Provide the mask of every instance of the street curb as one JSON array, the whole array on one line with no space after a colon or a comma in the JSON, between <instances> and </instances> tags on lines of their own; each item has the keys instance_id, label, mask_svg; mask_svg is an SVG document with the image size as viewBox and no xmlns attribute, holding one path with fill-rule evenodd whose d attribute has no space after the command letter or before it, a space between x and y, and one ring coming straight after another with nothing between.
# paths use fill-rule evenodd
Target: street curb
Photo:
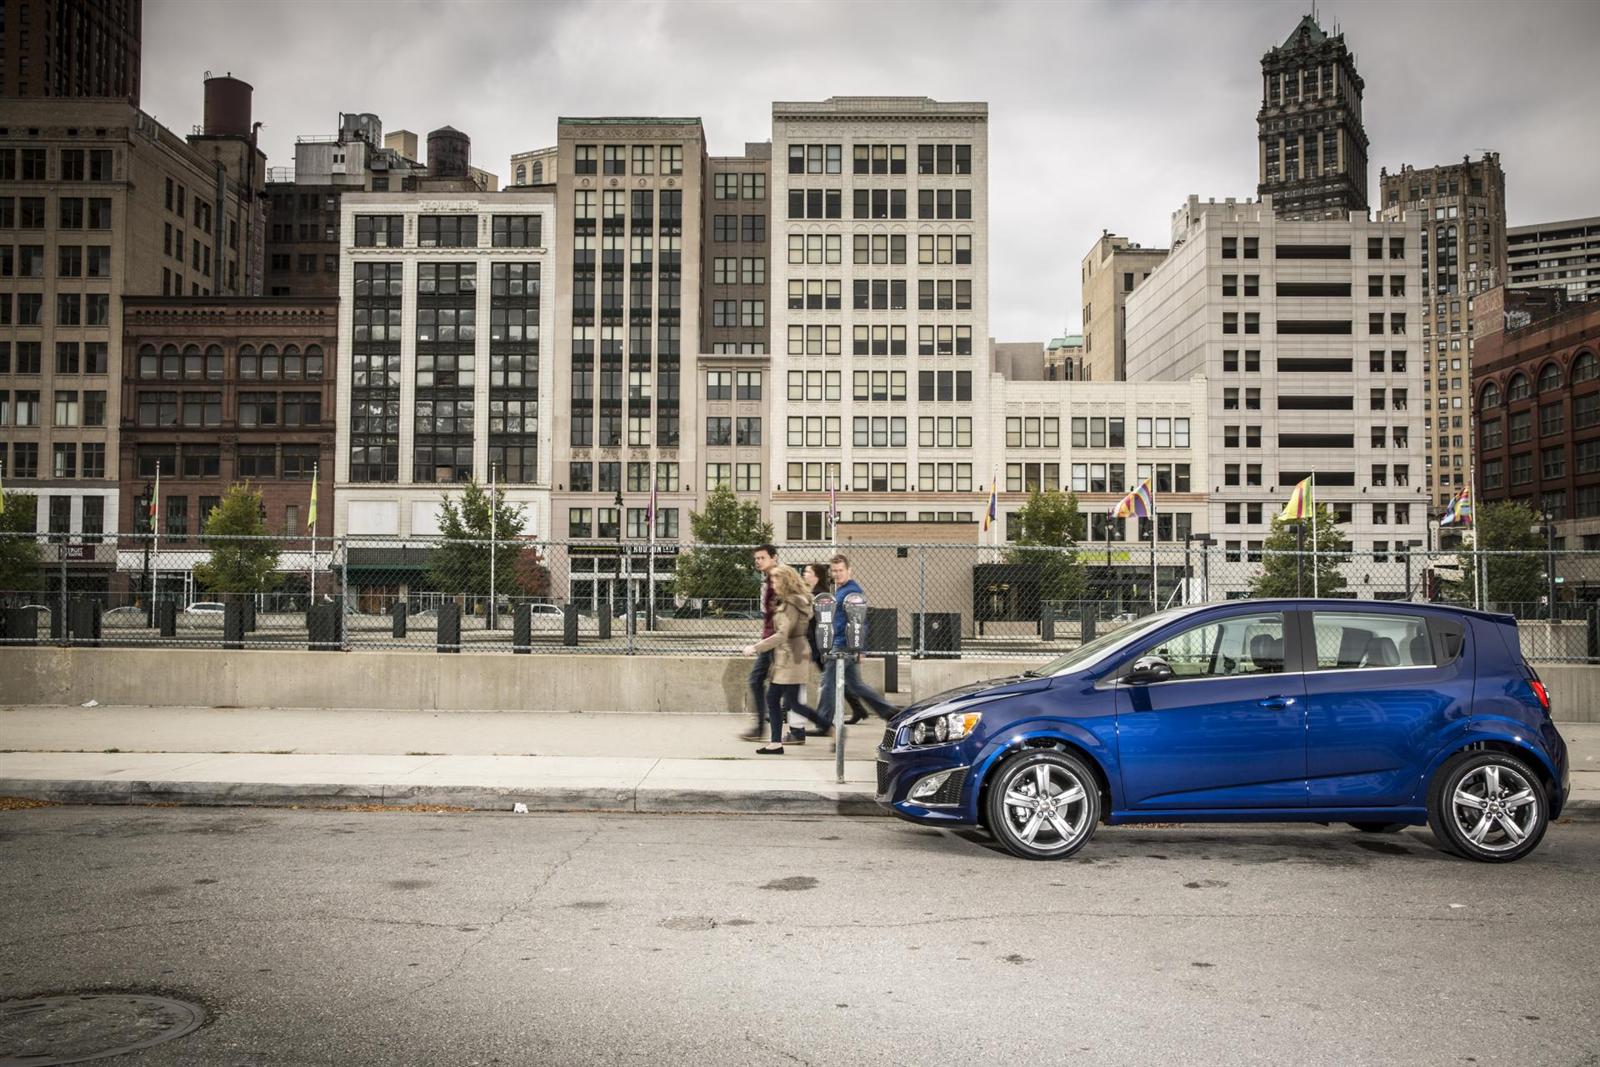
<instances>
[{"instance_id":1,"label":"street curb","mask_svg":"<svg viewBox=\"0 0 1600 1067\"><path fill-rule=\"evenodd\" d=\"M0 779L0 796L68 804L101 805L171 804L185 806L338 807L356 805L460 807L484 811L510 811L520 802L531 812L579 812L786 815L888 815L869 792L804 790L718 790L651 787L600 787L566 786L518 787L181 782L174 781L11 779Z\"/></svg>"}]
</instances>

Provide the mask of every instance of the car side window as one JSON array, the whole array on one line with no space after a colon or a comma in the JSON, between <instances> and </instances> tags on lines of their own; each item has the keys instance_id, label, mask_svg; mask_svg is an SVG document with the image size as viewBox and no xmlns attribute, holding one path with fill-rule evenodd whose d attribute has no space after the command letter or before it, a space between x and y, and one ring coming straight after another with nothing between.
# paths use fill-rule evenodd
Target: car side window
<instances>
[{"instance_id":1,"label":"car side window","mask_svg":"<svg viewBox=\"0 0 1600 1067\"><path fill-rule=\"evenodd\" d=\"M1284 670L1284 617L1282 613L1256 613L1206 622L1162 640L1146 650L1144 655L1161 657L1172 668L1173 680L1280 673Z\"/></svg>"},{"instance_id":2,"label":"car side window","mask_svg":"<svg viewBox=\"0 0 1600 1067\"><path fill-rule=\"evenodd\" d=\"M1317 611L1312 614L1316 648L1316 668L1320 670L1337 670L1424 666L1433 665L1436 660L1426 621L1423 617L1403 614Z\"/></svg>"}]
</instances>

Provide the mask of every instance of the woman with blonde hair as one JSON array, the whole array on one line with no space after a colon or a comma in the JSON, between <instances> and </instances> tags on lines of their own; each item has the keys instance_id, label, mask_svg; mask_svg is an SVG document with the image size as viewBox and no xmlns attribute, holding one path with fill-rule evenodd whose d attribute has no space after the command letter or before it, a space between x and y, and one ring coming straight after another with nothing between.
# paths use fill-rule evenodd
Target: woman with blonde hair
<instances>
[{"instance_id":1,"label":"woman with blonde hair","mask_svg":"<svg viewBox=\"0 0 1600 1067\"><path fill-rule=\"evenodd\" d=\"M769 637L744 649L744 654L753 656L768 651L774 653L766 696L770 744L755 750L762 755L781 755L784 751L784 730L788 711L792 711L821 726L817 712L801 702L801 688L808 682L811 660L808 632L812 611L812 605L801 577L791 566L776 566L770 574L777 608L774 614L774 633Z\"/></svg>"}]
</instances>

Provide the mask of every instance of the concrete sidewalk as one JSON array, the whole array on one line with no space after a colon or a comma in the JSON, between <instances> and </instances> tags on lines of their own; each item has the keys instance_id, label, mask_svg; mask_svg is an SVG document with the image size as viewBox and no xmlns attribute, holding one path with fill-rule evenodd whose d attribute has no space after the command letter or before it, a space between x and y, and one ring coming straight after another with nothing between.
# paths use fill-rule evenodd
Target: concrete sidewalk
<instances>
[{"instance_id":1,"label":"concrete sidewalk","mask_svg":"<svg viewBox=\"0 0 1600 1067\"><path fill-rule=\"evenodd\" d=\"M846 782L835 781L833 744L820 739L788 748L784 757L762 757L736 735L750 724L743 716L548 712L471 712L115 707L0 708L0 795L85 803L296 804L444 805L501 811L521 802L533 810L659 811L815 814L875 814L873 753L882 735L881 722L864 722L846 733ZM1600 819L1600 724L1562 724L1573 766L1572 818Z\"/></svg>"}]
</instances>

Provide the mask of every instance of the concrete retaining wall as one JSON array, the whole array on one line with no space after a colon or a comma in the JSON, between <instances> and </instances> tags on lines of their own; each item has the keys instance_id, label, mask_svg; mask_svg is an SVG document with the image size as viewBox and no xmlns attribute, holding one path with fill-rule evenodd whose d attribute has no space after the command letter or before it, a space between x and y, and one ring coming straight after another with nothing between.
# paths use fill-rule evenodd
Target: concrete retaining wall
<instances>
[{"instance_id":1,"label":"concrete retaining wall","mask_svg":"<svg viewBox=\"0 0 1600 1067\"><path fill-rule=\"evenodd\" d=\"M67 648L0 648L0 703L14 705L78 705L92 699L104 704L219 707L304 707L451 710L559 710L699 713L745 708L750 660L744 658L584 655L447 655L401 652L316 653L260 650ZM901 705L974 682L1011 675L1040 665L1041 660L915 660L900 658L900 690L889 697ZM1600 666L1543 664L1537 668L1550 689L1558 722L1600 722ZM882 687L883 662L868 659L862 669L869 684Z\"/></svg>"}]
</instances>

